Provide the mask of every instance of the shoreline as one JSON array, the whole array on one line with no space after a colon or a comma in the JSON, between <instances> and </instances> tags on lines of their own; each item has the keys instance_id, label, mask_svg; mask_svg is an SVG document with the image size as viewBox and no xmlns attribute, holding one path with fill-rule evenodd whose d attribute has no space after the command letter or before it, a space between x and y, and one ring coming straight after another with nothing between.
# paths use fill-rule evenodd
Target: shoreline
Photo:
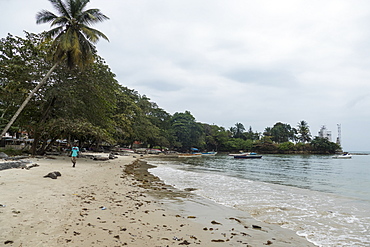
<instances>
[{"instance_id":1,"label":"shoreline","mask_svg":"<svg viewBox=\"0 0 370 247\"><path fill-rule=\"evenodd\" d=\"M149 165L131 156L120 156L116 159L104 161L96 161L86 158L78 158L76 168L72 168L70 158L65 156L29 159L38 166L28 169L12 169L0 171L0 205L0 221L5 223L0 226L0 245L11 246L173 246L181 245L212 246L315 246L302 237L289 230L259 222L244 214L240 215L237 211L200 198L189 192L176 190L148 172ZM59 171L62 175L56 179L42 177L52 171Z\"/></svg>"}]
</instances>

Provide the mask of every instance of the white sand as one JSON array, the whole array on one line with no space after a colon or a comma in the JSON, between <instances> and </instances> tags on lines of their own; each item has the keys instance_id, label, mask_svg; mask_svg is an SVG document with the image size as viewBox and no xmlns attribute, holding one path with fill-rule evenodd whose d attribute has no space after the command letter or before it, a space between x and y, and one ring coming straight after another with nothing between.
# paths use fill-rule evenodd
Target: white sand
<instances>
[{"instance_id":1,"label":"white sand","mask_svg":"<svg viewBox=\"0 0 370 247\"><path fill-rule=\"evenodd\" d=\"M131 174L124 174L123 169L136 159L131 156L121 156L117 159L105 161L95 161L85 158L78 158L76 168L72 168L72 164L69 157L55 157L55 159L32 159L33 163L40 166L29 169L13 169L0 171L0 203L6 207L0 207L0 246L110 246L176 246L180 245L201 246L314 246L287 229L258 222L249 217L238 215L237 211L220 206L201 199L187 199L183 195L181 200L177 200L175 195L164 201L153 195L153 188L147 185L154 183L161 185L160 181L153 182L139 181ZM52 171L58 171L63 175L55 179L42 177ZM168 189L156 189L158 193L171 197ZM252 224L260 225L263 229L253 229Z\"/></svg>"}]
</instances>

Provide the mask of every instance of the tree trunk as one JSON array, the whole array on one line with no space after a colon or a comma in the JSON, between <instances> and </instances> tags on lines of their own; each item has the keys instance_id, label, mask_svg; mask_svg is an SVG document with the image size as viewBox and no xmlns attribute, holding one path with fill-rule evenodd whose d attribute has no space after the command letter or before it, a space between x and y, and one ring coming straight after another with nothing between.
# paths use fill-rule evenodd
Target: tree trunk
<instances>
[{"instance_id":1,"label":"tree trunk","mask_svg":"<svg viewBox=\"0 0 370 247\"><path fill-rule=\"evenodd\" d=\"M24 101L17 111L11 119L7 125L3 130L0 136L0 138L5 135L5 134L9 129L12 125L23 110L33 96L42 86L46 84L47 79L49 78L51 74L59 64L59 62L58 62L54 64L54 65L48 72L38 85L30 92L28 96Z\"/></svg>"}]
</instances>

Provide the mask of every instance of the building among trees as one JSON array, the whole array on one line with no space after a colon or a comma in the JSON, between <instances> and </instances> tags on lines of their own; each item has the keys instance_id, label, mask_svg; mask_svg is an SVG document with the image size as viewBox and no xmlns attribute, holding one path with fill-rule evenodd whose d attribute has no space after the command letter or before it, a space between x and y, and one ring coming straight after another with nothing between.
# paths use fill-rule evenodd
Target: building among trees
<instances>
[{"instance_id":1,"label":"building among trees","mask_svg":"<svg viewBox=\"0 0 370 247\"><path fill-rule=\"evenodd\" d=\"M331 142L332 140L332 135L331 131L327 130L326 126L324 125L323 125L318 133L320 138L324 138Z\"/></svg>"}]
</instances>

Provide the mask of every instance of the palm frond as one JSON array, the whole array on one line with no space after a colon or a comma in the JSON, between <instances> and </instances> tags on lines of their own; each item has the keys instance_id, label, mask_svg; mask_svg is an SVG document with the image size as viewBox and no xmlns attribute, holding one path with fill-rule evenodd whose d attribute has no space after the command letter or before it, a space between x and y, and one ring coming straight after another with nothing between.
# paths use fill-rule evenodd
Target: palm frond
<instances>
[{"instance_id":1,"label":"palm frond","mask_svg":"<svg viewBox=\"0 0 370 247\"><path fill-rule=\"evenodd\" d=\"M101 13L102 12L98 9L90 9L83 12L82 11L79 17L78 15L78 21L84 24L90 25L93 24L97 23L102 22L105 20L109 20L109 17Z\"/></svg>"},{"instance_id":2,"label":"palm frond","mask_svg":"<svg viewBox=\"0 0 370 247\"><path fill-rule=\"evenodd\" d=\"M53 6L61 15L68 16L70 19L70 16L68 11L64 3L60 0L49 0Z\"/></svg>"},{"instance_id":3,"label":"palm frond","mask_svg":"<svg viewBox=\"0 0 370 247\"><path fill-rule=\"evenodd\" d=\"M96 43L99 41L99 38L102 38L108 41L109 41L108 37L104 34L98 30L91 28L85 25L82 25L81 28L81 32L85 35L88 40L95 44Z\"/></svg>"},{"instance_id":4,"label":"palm frond","mask_svg":"<svg viewBox=\"0 0 370 247\"><path fill-rule=\"evenodd\" d=\"M69 24L70 22L71 24L71 20L67 17L65 16L61 16L56 18L55 18L53 22L52 21L51 26L55 26L57 25L61 26L65 26Z\"/></svg>"},{"instance_id":5,"label":"palm frond","mask_svg":"<svg viewBox=\"0 0 370 247\"><path fill-rule=\"evenodd\" d=\"M77 19L77 17L79 14L79 13L83 12L84 9L89 1L90 0L69 0L68 3L68 8L72 16Z\"/></svg>"},{"instance_id":6,"label":"palm frond","mask_svg":"<svg viewBox=\"0 0 370 247\"><path fill-rule=\"evenodd\" d=\"M61 27L57 27L45 32L45 39L51 39L61 34L63 31L64 30L63 27L59 26Z\"/></svg>"},{"instance_id":7,"label":"palm frond","mask_svg":"<svg viewBox=\"0 0 370 247\"><path fill-rule=\"evenodd\" d=\"M39 12L36 15L36 23L38 24L47 23L52 21L56 18L58 17L53 13L49 11L45 10L43 10Z\"/></svg>"}]
</instances>

